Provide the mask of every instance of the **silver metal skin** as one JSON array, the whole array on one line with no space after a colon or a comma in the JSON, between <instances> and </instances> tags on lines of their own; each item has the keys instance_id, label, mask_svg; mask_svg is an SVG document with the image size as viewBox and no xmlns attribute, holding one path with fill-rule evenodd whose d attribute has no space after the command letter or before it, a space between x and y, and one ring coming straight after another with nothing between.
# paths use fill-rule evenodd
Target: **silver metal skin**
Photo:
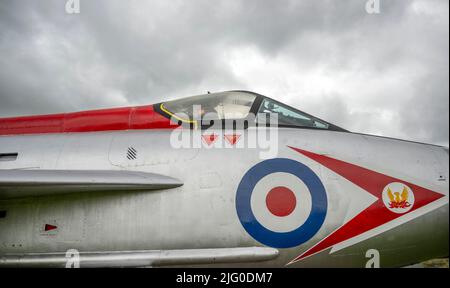
<instances>
[{"instance_id":1,"label":"silver metal skin","mask_svg":"<svg viewBox=\"0 0 450 288\"><path fill-rule=\"evenodd\" d=\"M328 210L324 224L310 240L294 248L270 250L261 257L247 256L249 247L267 248L249 235L240 223L235 206L236 190L243 176L251 167L262 161L257 148L235 149L218 148L176 149L170 146L170 130L106 132L13 136L0 137L0 150L19 153L17 160L0 162L0 174L13 169L53 170L132 171L164 175L163 179L179 179L182 186L161 190L112 192L90 190L80 193L11 199L0 199L0 210L7 212L6 217L0 219L0 266L14 266L22 263L43 267L61 264L61 257L49 262L48 257L38 253L50 253L51 257L63 254L70 249L77 249L81 254L91 252L93 257L86 266L142 266L165 265L231 267L284 267L293 259L338 228L345 222L350 205L360 200L350 198L348 192L355 187L321 165L287 147L297 147L347 161L445 194L445 204L412 220L332 254L329 249L287 267L366 267L366 250L377 249L380 253L381 267L399 267L438 257L448 256L449 224L448 198L449 158L448 151L440 147L385 138L341 132L288 128L278 128L278 157L301 161L315 172L324 184L328 197ZM149 252L136 257L144 260L131 260L138 251L155 251L176 255L173 262ZM44 233L41 227L46 223L58 225L58 233ZM133 147L139 152L136 160L126 158L128 147ZM250 128L242 132L243 137L251 137L260 128ZM183 257L174 251L187 250ZM235 255L228 258L220 250ZM224 131L214 131L220 135ZM114 262L111 255L116 255Z\"/></svg>"},{"instance_id":2,"label":"silver metal skin","mask_svg":"<svg viewBox=\"0 0 450 288\"><path fill-rule=\"evenodd\" d=\"M113 171L91 170L0 170L0 199L17 198L33 196L40 196L60 194L101 191L128 191L157 190L174 188L184 185L180 180L166 176L153 173L149 173L130 171Z\"/></svg>"},{"instance_id":3,"label":"silver metal skin","mask_svg":"<svg viewBox=\"0 0 450 288\"><path fill-rule=\"evenodd\" d=\"M266 261L276 258L279 253L277 249L261 247L246 247L242 248L201 249L166 250L140 251L102 252L95 252L81 253L79 256L79 265L85 268L105 267L109 268L116 267L156 267L178 265L207 264L239 263ZM8 255L0 256L0 267L18 268L27 267L40 267L63 268L67 267L68 257L72 254L60 253L36 253L38 254L16 255Z\"/></svg>"}]
</instances>

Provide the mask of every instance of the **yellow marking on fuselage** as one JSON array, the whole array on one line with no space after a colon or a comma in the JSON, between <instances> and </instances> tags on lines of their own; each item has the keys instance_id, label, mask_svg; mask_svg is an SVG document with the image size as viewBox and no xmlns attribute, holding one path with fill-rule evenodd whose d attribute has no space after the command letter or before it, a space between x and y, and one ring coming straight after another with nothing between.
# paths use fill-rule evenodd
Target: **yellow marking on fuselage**
<instances>
[{"instance_id":1,"label":"yellow marking on fuselage","mask_svg":"<svg viewBox=\"0 0 450 288\"><path fill-rule=\"evenodd\" d=\"M194 124L194 127L197 128L197 122L196 120L184 119L176 115L164 107L163 103L160 104L160 109L164 112L178 120L184 122Z\"/></svg>"}]
</instances>

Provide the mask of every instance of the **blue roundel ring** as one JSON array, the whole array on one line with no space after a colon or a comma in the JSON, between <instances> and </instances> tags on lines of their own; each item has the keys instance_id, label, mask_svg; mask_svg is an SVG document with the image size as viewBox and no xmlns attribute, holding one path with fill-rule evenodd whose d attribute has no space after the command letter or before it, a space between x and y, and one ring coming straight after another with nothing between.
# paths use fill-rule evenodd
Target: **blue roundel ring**
<instances>
[{"instance_id":1,"label":"blue roundel ring","mask_svg":"<svg viewBox=\"0 0 450 288\"><path fill-rule=\"evenodd\" d=\"M287 248L294 247L306 242L314 236L323 224L327 213L327 197L325 189L319 177L307 166L299 162L289 159L279 158L262 161L252 167L243 177L238 187L236 197L236 208L239 219L244 228L254 239L267 246L278 248ZM307 187L311 195L312 203L312 208L310 214L305 222L301 226L294 230L289 232L276 232L269 230L259 223L255 217L251 205L251 195L256 184L264 177L270 174L278 172L282 172L291 174L299 178Z\"/></svg>"}]
</instances>

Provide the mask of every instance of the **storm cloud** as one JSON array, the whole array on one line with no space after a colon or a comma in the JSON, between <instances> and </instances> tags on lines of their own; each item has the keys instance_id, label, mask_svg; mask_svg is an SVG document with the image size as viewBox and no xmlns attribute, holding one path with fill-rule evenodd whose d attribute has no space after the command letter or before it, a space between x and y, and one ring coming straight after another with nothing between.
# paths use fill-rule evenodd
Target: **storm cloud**
<instances>
[{"instance_id":1,"label":"storm cloud","mask_svg":"<svg viewBox=\"0 0 450 288\"><path fill-rule=\"evenodd\" d=\"M380 14L368 14L365 9L367 0L334 1L330 0L234 0L227 1L183 0L80 0L80 14L67 14L65 8L67 0L1 0L0 8L0 117L17 115L61 112L150 103L213 91L246 89L272 97L352 131L445 145L449 144L449 2L445 0L380 0Z\"/></svg>"}]
</instances>

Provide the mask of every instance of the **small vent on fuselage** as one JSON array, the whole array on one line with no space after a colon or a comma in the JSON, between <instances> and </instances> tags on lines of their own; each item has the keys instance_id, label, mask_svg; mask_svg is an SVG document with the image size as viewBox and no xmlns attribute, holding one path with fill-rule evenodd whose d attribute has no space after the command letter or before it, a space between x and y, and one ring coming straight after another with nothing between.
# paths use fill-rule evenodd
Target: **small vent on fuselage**
<instances>
[{"instance_id":1,"label":"small vent on fuselage","mask_svg":"<svg viewBox=\"0 0 450 288\"><path fill-rule=\"evenodd\" d=\"M129 147L127 151L127 159L129 160L133 160L137 159L137 150L133 147Z\"/></svg>"}]
</instances>

